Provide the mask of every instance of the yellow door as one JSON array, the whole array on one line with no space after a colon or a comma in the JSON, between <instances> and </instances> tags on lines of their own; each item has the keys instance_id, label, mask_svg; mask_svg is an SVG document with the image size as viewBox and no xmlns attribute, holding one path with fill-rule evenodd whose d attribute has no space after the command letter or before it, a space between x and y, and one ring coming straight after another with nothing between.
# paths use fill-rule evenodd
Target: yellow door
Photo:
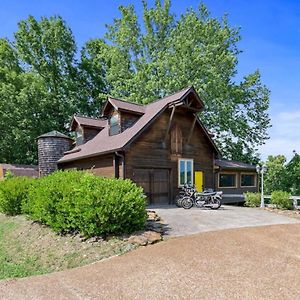
<instances>
[{"instance_id":1,"label":"yellow door","mask_svg":"<svg viewBox=\"0 0 300 300\"><path fill-rule=\"evenodd\" d=\"M201 171L195 171L195 185L196 189L198 192L202 192L203 190L203 172Z\"/></svg>"}]
</instances>

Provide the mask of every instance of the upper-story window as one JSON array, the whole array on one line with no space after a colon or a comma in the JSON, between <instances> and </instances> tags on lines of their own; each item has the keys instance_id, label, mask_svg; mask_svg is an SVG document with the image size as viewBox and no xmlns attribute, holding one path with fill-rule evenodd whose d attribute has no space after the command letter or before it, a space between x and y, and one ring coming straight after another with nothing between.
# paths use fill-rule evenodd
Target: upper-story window
<instances>
[{"instance_id":1,"label":"upper-story window","mask_svg":"<svg viewBox=\"0 0 300 300\"><path fill-rule=\"evenodd\" d=\"M119 133L120 133L120 118L118 113L116 113L112 115L109 120L109 135L115 135Z\"/></svg>"},{"instance_id":2,"label":"upper-story window","mask_svg":"<svg viewBox=\"0 0 300 300\"><path fill-rule=\"evenodd\" d=\"M180 128L177 123L172 129L171 132L171 153L174 154L181 154L182 152L182 133Z\"/></svg>"},{"instance_id":3,"label":"upper-story window","mask_svg":"<svg viewBox=\"0 0 300 300\"><path fill-rule=\"evenodd\" d=\"M82 145L84 143L83 130L79 125L76 129L76 145Z\"/></svg>"}]
</instances>

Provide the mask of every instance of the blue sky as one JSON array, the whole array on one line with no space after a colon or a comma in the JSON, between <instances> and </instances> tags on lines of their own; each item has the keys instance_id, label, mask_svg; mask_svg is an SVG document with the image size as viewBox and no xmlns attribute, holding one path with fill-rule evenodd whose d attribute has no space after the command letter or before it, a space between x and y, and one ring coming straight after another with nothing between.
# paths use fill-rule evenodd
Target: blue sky
<instances>
[{"instance_id":1,"label":"blue sky","mask_svg":"<svg viewBox=\"0 0 300 300\"><path fill-rule=\"evenodd\" d=\"M213 16L221 16L228 12L230 24L241 28L242 40L239 45L243 53L239 55L238 78L258 68L261 72L263 81L271 91L270 114L273 126L270 130L270 138L260 150L263 158L270 154L284 154L291 158L293 149L300 152L300 97L299 93L300 87L300 0L259 0L207 0L203 2L208 6ZM61 15L72 29L79 47L90 38L101 37L105 32L105 24L111 23L112 19L119 16L118 5L135 4L137 11L141 11L141 0L118 0L114 1L104 0L87 0L83 1L75 0L29 0L25 1L9 0L0 0L0 37L12 37L17 28L17 22L28 17L29 13L35 17L48 16L55 14ZM172 9L178 16L189 7L197 7L201 1L195 0L172 0ZM148 0L149 5L155 1Z\"/></svg>"}]
</instances>

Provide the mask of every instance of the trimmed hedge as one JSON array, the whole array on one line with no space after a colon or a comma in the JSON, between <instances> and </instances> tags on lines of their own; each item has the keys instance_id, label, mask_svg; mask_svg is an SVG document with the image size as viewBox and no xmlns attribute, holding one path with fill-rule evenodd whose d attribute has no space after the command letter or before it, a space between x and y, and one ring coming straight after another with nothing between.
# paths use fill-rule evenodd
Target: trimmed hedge
<instances>
[{"instance_id":1,"label":"trimmed hedge","mask_svg":"<svg viewBox=\"0 0 300 300\"><path fill-rule=\"evenodd\" d=\"M259 207L261 202L261 195L260 193L246 192L248 193L244 193L245 200L245 204L243 205L250 207Z\"/></svg>"},{"instance_id":2,"label":"trimmed hedge","mask_svg":"<svg viewBox=\"0 0 300 300\"><path fill-rule=\"evenodd\" d=\"M277 208L287 209L291 209L293 208L293 204L289 197L291 196L288 192L282 191L275 191L271 193L271 199L270 203L276 205Z\"/></svg>"},{"instance_id":3,"label":"trimmed hedge","mask_svg":"<svg viewBox=\"0 0 300 300\"><path fill-rule=\"evenodd\" d=\"M90 173L79 171L57 171L48 176L43 177L36 181L29 191L28 199L23 204L22 210L34 220L47 224L57 232L63 233L74 232L79 232L87 236L125 233L129 233L143 228L146 220L145 201L142 188L138 187L130 180L112 179L94 176Z\"/></svg>"},{"instance_id":4,"label":"trimmed hedge","mask_svg":"<svg viewBox=\"0 0 300 300\"><path fill-rule=\"evenodd\" d=\"M0 182L0 211L8 215L17 215L21 213L22 202L27 200L28 192L30 188L35 180L36 179L25 177L10 177Z\"/></svg>"}]
</instances>

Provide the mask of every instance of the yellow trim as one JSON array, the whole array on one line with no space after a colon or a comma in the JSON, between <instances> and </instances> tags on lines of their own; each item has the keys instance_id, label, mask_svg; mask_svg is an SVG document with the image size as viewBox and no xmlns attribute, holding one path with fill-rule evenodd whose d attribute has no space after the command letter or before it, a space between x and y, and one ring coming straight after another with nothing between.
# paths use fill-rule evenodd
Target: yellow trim
<instances>
[{"instance_id":1,"label":"yellow trim","mask_svg":"<svg viewBox=\"0 0 300 300\"><path fill-rule=\"evenodd\" d=\"M219 172L218 175L218 188L221 189L233 188L237 188L238 184L237 186L237 177L238 173L234 172ZM235 175L235 185L233 186L225 187L221 187L220 184L220 175L222 174L226 174Z\"/></svg>"},{"instance_id":2,"label":"yellow trim","mask_svg":"<svg viewBox=\"0 0 300 300\"><path fill-rule=\"evenodd\" d=\"M4 179L4 174L2 165L0 165L0 180L3 179Z\"/></svg>"},{"instance_id":3,"label":"yellow trim","mask_svg":"<svg viewBox=\"0 0 300 300\"><path fill-rule=\"evenodd\" d=\"M243 172L245 173L240 173L240 188L250 188L257 187L257 174L253 172ZM254 185L252 186L242 186L242 175L253 175L254 177Z\"/></svg>"}]
</instances>

